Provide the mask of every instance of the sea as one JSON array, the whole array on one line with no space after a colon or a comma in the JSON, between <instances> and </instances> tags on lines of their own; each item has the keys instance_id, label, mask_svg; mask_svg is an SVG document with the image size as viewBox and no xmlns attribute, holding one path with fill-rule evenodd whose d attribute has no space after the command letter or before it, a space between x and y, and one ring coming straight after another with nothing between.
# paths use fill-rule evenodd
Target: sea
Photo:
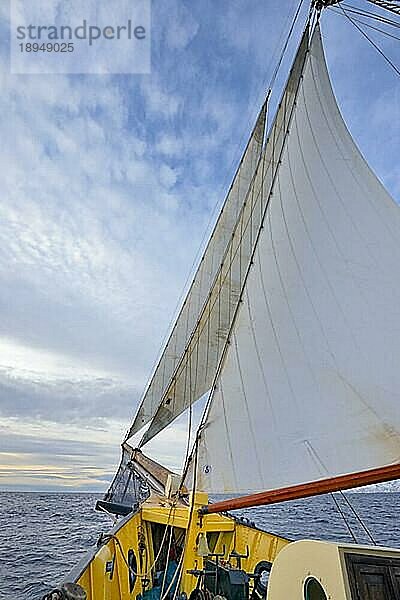
<instances>
[{"instance_id":1,"label":"sea","mask_svg":"<svg viewBox=\"0 0 400 600\"><path fill-rule=\"evenodd\" d=\"M99 496L94 494L62 493L15 493L1 492L0 497L0 600L40 600L64 578L72 567L80 560L90 546L95 544L100 534L108 530L112 524L111 519L103 513L95 512L94 505ZM335 495L335 500L329 495L265 507L235 511L236 515L249 519L259 527L293 540L303 538L314 538L346 541L380 545L400 548L400 532L398 519L400 504L400 492L383 493L352 493Z\"/></svg>"}]
</instances>

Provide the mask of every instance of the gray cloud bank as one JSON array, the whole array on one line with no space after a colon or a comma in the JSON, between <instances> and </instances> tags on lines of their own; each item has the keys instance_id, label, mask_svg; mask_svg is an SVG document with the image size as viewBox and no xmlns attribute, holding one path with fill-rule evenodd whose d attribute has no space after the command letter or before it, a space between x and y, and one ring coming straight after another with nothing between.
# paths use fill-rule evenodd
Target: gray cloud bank
<instances>
[{"instance_id":1,"label":"gray cloud bank","mask_svg":"<svg viewBox=\"0 0 400 600\"><path fill-rule=\"evenodd\" d=\"M124 420L128 421L133 411L133 407L139 395L139 391L133 387L115 380L102 378L90 379L60 380L52 381L40 379L22 379L14 375L11 369L0 368L0 416L45 420L57 423L82 423L103 426L106 419Z\"/></svg>"}]
</instances>

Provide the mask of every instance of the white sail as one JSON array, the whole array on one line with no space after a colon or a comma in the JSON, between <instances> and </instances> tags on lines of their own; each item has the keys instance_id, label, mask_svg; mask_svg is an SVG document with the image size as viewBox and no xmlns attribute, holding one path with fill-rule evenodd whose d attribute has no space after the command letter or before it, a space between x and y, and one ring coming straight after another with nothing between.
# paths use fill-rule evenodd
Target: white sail
<instances>
[{"instance_id":1,"label":"white sail","mask_svg":"<svg viewBox=\"0 0 400 600\"><path fill-rule=\"evenodd\" d=\"M319 32L316 28L307 58L271 198L228 347L204 423L199 433L197 488L217 493L242 493L278 488L400 462L400 211L366 163L351 137L339 112L330 83ZM269 183L265 182L265 194L269 194Z\"/></svg>"},{"instance_id":2,"label":"white sail","mask_svg":"<svg viewBox=\"0 0 400 600\"><path fill-rule=\"evenodd\" d=\"M228 342L228 337L240 300L240 295L257 241L258 234L268 194L265 190L271 188L285 137L286 121L293 105L295 94L295 83L299 78L304 59L305 45L303 41L299 53L291 72L286 90L273 124L265 150L259 162L217 273L195 328L157 411L140 444L146 443L170 423L196 400L210 390L217 374L219 364Z\"/></svg>"},{"instance_id":3,"label":"white sail","mask_svg":"<svg viewBox=\"0 0 400 600\"><path fill-rule=\"evenodd\" d=\"M177 366L190 339L209 293L237 220L261 155L263 145L266 114L266 102L260 111L254 128L213 232L185 300L160 359L147 388L128 434L127 438L131 437L147 424L153 418L165 396Z\"/></svg>"}]
</instances>

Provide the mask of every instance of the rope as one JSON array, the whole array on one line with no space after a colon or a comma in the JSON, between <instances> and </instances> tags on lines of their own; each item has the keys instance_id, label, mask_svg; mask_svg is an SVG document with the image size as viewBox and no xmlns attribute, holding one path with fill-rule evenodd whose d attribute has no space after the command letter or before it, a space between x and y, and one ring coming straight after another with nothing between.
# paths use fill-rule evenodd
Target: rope
<instances>
[{"instance_id":1,"label":"rope","mask_svg":"<svg viewBox=\"0 0 400 600\"><path fill-rule=\"evenodd\" d=\"M171 533L173 530L173 526L169 524L171 517L172 511L176 506L176 501L171 504L170 510L168 516L167 522L159 550L153 562L145 572L141 574L134 571L127 561L122 546L118 537L111 533L102 536L100 539L105 543L112 539L117 543L117 545L121 552L123 560L131 573L136 577L140 578L144 578L148 577L155 566L160 556L163 549L169 526L171 529ZM107 510L102 509L108 514L109 514Z\"/></svg>"},{"instance_id":2,"label":"rope","mask_svg":"<svg viewBox=\"0 0 400 600\"><path fill-rule=\"evenodd\" d=\"M398 75L400 76L400 70L392 61L383 51L368 35L357 23L346 11L339 3L338 5L340 9L348 19L356 28L369 42L377 51Z\"/></svg>"},{"instance_id":3,"label":"rope","mask_svg":"<svg viewBox=\"0 0 400 600\"><path fill-rule=\"evenodd\" d=\"M179 582L182 574L181 568L183 562L184 552L181 553L181 556L174 574L168 587L163 594L167 569L169 561L169 556L172 543L173 527L167 523L162 541L160 547L160 548L154 561L147 571L143 574L136 573L129 564L125 556L123 548L119 539L113 534L109 534L103 538L104 540L113 539L121 553L122 558L130 573L139 578L145 578L149 575L156 564L161 554L169 526L170 528L170 535L167 554L167 559L164 571L160 600L166 600L176 579L178 573L179 571L179 579L178 579L174 595L174 600L175 600L177 594ZM189 518L188 531L189 531L191 521L191 517L193 513L194 502L192 502L191 514ZM168 518L169 522L172 510L175 506L173 503Z\"/></svg>"},{"instance_id":4,"label":"rope","mask_svg":"<svg viewBox=\"0 0 400 600\"><path fill-rule=\"evenodd\" d=\"M171 527L170 530L170 534L167 552L166 556L166 560L163 577L160 595L162 599L163 595L165 583L169 561L170 554L172 541L173 531L173 527Z\"/></svg>"},{"instance_id":5,"label":"rope","mask_svg":"<svg viewBox=\"0 0 400 600\"><path fill-rule=\"evenodd\" d=\"M174 574L168 587L164 595L161 596L160 600L166 600L167 597L175 581L177 575L181 570L182 564L183 562L184 552L182 552L180 559ZM176 587L174 597L174 599L178 588L178 583L180 579L180 578L178 579Z\"/></svg>"},{"instance_id":6,"label":"rope","mask_svg":"<svg viewBox=\"0 0 400 600\"><path fill-rule=\"evenodd\" d=\"M360 9L350 4L342 3L342 5L346 10L348 12L356 14L359 16L362 16L393 27L398 28L400 27L400 23L399 23L394 20L380 14L365 10ZM327 8L332 11L336 9L331 6Z\"/></svg>"},{"instance_id":7,"label":"rope","mask_svg":"<svg viewBox=\"0 0 400 600\"><path fill-rule=\"evenodd\" d=\"M350 525L347 520L345 515L340 506L336 498L334 493L330 494L335 504L337 509L341 516L352 539L354 543L358 543L355 535L352 530Z\"/></svg>"},{"instance_id":8,"label":"rope","mask_svg":"<svg viewBox=\"0 0 400 600\"><path fill-rule=\"evenodd\" d=\"M340 489L339 493L344 501L347 505L353 514L357 521L372 543L376 547L377 543L372 534L346 495ZM336 498L334 493L330 493L331 496L336 506L336 507L342 518L354 543L359 543L349 523Z\"/></svg>"},{"instance_id":9,"label":"rope","mask_svg":"<svg viewBox=\"0 0 400 600\"><path fill-rule=\"evenodd\" d=\"M340 493L343 499L347 504L358 522L371 541L373 545L377 545L377 543L371 533L362 519L358 514L356 510L353 506L348 498L343 492L343 491L338 492Z\"/></svg>"},{"instance_id":10,"label":"rope","mask_svg":"<svg viewBox=\"0 0 400 600\"><path fill-rule=\"evenodd\" d=\"M400 37L397 36L389 32L377 27L358 19L353 18L354 22L358 23L365 26L386 36L397 40L400 41ZM332 7L328 7L333 13L341 16L347 16L342 14L342 12L337 10ZM356 11L351 11L354 12Z\"/></svg>"},{"instance_id":11,"label":"rope","mask_svg":"<svg viewBox=\"0 0 400 600\"><path fill-rule=\"evenodd\" d=\"M399 15L400 13L400 6L396 5L393 1L375 0L366 0L369 2L382 9L384 9L392 12L397 15Z\"/></svg>"},{"instance_id":12,"label":"rope","mask_svg":"<svg viewBox=\"0 0 400 600\"><path fill-rule=\"evenodd\" d=\"M303 4L305 0L300 0L293 19L287 36L278 61L269 84L269 89L271 90L274 84L285 54L291 37L298 17Z\"/></svg>"}]
</instances>

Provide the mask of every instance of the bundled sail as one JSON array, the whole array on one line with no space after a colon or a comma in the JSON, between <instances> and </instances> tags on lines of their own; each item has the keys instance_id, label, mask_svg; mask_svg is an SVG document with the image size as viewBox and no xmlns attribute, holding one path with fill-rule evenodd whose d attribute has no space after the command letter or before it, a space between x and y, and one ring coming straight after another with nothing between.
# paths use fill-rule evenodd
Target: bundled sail
<instances>
[{"instance_id":1,"label":"bundled sail","mask_svg":"<svg viewBox=\"0 0 400 600\"><path fill-rule=\"evenodd\" d=\"M209 297L211 288L214 283L233 231L246 198L260 158L263 145L266 114L266 102L261 110L217 222L182 308L157 366L144 395L133 423L126 438L131 437L141 429L161 410L154 426L155 433L179 415L188 404L189 384L192 388L190 403L199 398L207 389L207 374L203 374L202 384L197 386L193 382L179 383L179 392L173 384L185 370L190 351L185 354L188 344L195 335L194 330L199 320L205 312L204 304ZM162 401L166 408L164 418L162 418ZM146 441L152 437L149 431ZM211 371L206 366L205 371Z\"/></svg>"},{"instance_id":2,"label":"bundled sail","mask_svg":"<svg viewBox=\"0 0 400 600\"><path fill-rule=\"evenodd\" d=\"M286 140L281 153L272 191L268 177L263 180L263 204L267 207L237 316L208 410L199 434L196 488L209 491L239 493L278 488L400 462L400 211L367 165L346 128L337 106L328 75L318 26L304 62L301 77L294 75L288 85L297 88L296 99L285 127ZM268 147L263 161L268 161ZM296 59L301 60L301 48Z\"/></svg>"}]
</instances>

